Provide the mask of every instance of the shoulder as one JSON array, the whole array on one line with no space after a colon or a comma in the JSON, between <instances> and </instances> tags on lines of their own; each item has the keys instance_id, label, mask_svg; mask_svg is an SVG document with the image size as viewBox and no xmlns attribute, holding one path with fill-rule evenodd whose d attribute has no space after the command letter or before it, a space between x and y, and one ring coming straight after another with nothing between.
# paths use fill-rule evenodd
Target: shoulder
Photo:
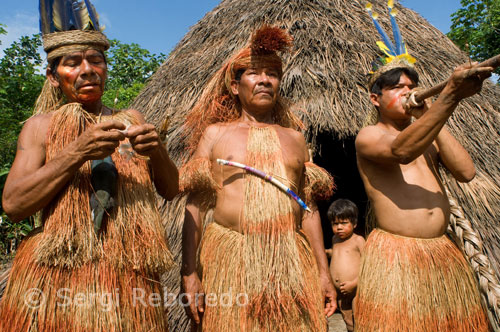
<instances>
[{"instance_id":1,"label":"shoulder","mask_svg":"<svg viewBox=\"0 0 500 332\"><path fill-rule=\"evenodd\" d=\"M38 157L45 158L45 149L50 126L53 113L47 113L45 114L41 114L30 117L24 124L17 141L17 146L16 159L28 157L33 159Z\"/></svg>"},{"instance_id":2,"label":"shoulder","mask_svg":"<svg viewBox=\"0 0 500 332\"><path fill-rule=\"evenodd\" d=\"M44 144L47 133L49 129L51 120L53 116L53 113L48 113L44 114L40 114L30 117L24 124L19 137L19 140L23 140L38 141Z\"/></svg>"},{"instance_id":3,"label":"shoulder","mask_svg":"<svg viewBox=\"0 0 500 332\"><path fill-rule=\"evenodd\" d=\"M304 136L301 132L291 128L288 128L277 125L278 130L279 130L284 133L284 134L289 136L293 139L300 143L301 143L305 144L305 140Z\"/></svg>"},{"instance_id":4,"label":"shoulder","mask_svg":"<svg viewBox=\"0 0 500 332\"><path fill-rule=\"evenodd\" d=\"M231 127L235 125L231 123L216 123L208 126L205 130L203 134L204 137L214 137Z\"/></svg>"},{"instance_id":5,"label":"shoulder","mask_svg":"<svg viewBox=\"0 0 500 332\"><path fill-rule=\"evenodd\" d=\"M355 242L358 246L363 247L365 243L365 239L361 236L357 234L354 234L354 238Z\"/></svg>"},{"instance_id":6,"label":"shoulder","mask_svg":"<svg viewBox=\"0 0 500 332\"><path fill-rule=\"evenodd\" d=\"M217 124L212 124L207 127L204 131L200 140L197 148L194 155L195 157L199 157L210 158L213 147L215 143L221 135L223 133L227 130L229 124L219 123L215 123Z\"/></svg>"},{"instance_id":7,"label":"shoulder","mask_svg":"<svg viewBox=\"0 0 500 332\"><path fill-rule=\"evenodd\" d=\"M379 127L375 125L370 125L372 126L368 126L361 129L356 137L356 145L361 144L367 143L368 142L383 135L384 135L384 130Z\"/></svg>"},{"instance_id":8,"label":"shoulder","mask_svg":"<svg viewBox=\"0 0 500 332\"><path fill-rule=\"evenodd\" d=\"M139 111L135 109L130 109L126 110L122 110L117 112L122 112L132 117L137 120L138 120L139 123L145 123L146 121L143 114Z\"/></svg>"},{"instance_id":9,"label":"shoulder","mask_svg":"<svg viewBox=\"0 0 500 332\"><path fill-rule=\"evenodd\" d=\"M373 126L368 126L361 129L356 137L355 141L355 145L356 151L362 155L365 150L370 148L379 141L380 138L387 134L385 130L376 125L371 125Z\"/></svg>"},{"instance_id":10,"label":"shoulder","mask_svg":"<svg viewBox=\"0 0 500 332\"><path fill-rule=\"evenodd\" d=\"M297 146L298 150L304 151L304 156L306 163L310 159L305 138L302 132L296 130L291 128L287 128L277 125L277 130L283 135L287 137L286 141L293 144L296 148Z\"/></svg>"},{"instance_id":11,"label":"shoulder","mask_svg":"<svg viewBox=\"0 0 500 332\"><path fill-rule=\"evenodd\" d=\"M50 112L51 113L39 114L35 115L27 119L23 127L40 126L46 126L48 127L52 118L54 113Z\"/></svg>"},{"instance_id":12,"label":"shoulder","mask_svg":"<svg viewBox=\"0 0 500 332\"><path fill-rule=\"evenodd\" d=\"M216 123L208 126L204 131L200 140L200 144L206 144L208 143L213 144L215 140L216 140L229 129L233 126L234 126L234 124L228 123Z\"/></svg>"}]
</instances>

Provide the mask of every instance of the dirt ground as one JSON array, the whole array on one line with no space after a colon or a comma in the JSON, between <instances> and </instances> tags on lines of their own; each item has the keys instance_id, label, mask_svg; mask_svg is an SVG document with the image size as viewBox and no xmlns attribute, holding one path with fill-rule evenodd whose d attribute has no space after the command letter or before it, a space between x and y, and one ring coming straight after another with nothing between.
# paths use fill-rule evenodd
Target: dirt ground
<instances>
[{"instance_id":1,"label":"dirt ground","mask_svg":"<svg viewBox=\"0 0 500 332\"><path fill-rule=\"evenodd\" d=\"M329 324L329 328L328 332L345 332L347 331L346 326L344 322L340 313L336 312L335 314L331 316L328 320Z\"/></svg>"}]
</instances>

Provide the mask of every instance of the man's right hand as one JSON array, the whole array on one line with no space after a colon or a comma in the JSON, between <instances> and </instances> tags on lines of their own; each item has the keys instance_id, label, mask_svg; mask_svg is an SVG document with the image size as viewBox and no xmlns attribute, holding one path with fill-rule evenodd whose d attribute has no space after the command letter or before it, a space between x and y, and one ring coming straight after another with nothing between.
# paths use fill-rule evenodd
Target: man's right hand
<instances>
[{"instance_id":1,"label":"man's right hand","mask_svg":"<svg viewBox=\"0 0 500 332\"><path fill-rule=\"evenodd\" d=\"M187 275L182 275L182 289L184 294L182 298L184 307L188 316L193 320L196 325L200 324L204 310L204 293L201 282L196 272L192 272L191 274Z\"/></svg>"},{"instance_id":2,"label":"man's right hand","mask_svg":"<svg viewBox=\"0 0 500 332\"><path fill-rule=\"evenodd\" d=\"M481 91L483 81L492 75L494 68L490 67L473 67L478 64L475 62L471 64L464 64L456 68L449 80L448 83L443 92L448 93L455 102L458 102L463 99L471 96Z\"/></svg>"},{"instance_id":3,"label":"man's right hand","mask_svg":"<svg viewBox=\"0 0 500 332\"><path fill-rule=\"evenodd\" d=\"M74 143L73 152L79 158L83 161L102 159L112 154L119 145L120 141L125 140L125 134L119 130L125 130L126 127L123 123L115 120L112 120L94 125L83 132Z\"/></svg>"}]
</instances>

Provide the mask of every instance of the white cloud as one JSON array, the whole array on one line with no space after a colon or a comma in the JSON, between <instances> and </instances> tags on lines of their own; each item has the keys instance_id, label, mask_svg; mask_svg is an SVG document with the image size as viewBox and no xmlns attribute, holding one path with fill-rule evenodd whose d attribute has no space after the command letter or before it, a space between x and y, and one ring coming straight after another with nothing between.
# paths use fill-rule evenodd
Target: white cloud
<instances>
[{"instance_id":1,"label":"white cloud","mask_svg":"<svg viewBox=\"0 0 500 332\"><path fill-rule=\"evenodd\" d=\"M0 23L4 24L6 25L7 35L0 35L0 39L1 43L0 48L0 58L4 56L3 50L9 47L13 42L18 40L21 36L30 35L30 36L39 32L39 19L38 13L30 13L25 12L21 13L18 13L12 17L5 18L5 17L0 18Z\"/></svg>"}]
</instances>

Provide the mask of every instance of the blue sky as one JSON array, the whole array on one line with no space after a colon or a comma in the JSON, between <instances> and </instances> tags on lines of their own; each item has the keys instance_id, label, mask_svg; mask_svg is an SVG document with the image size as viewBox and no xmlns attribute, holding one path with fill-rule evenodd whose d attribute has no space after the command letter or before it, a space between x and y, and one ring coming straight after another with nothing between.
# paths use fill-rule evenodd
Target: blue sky
<instances>
[{"instance_id":1,"label":"blue sky","mask_svg":"<svg viewBox=\"0 0 500 332\"><path fill-rule=\"evenodd\" d=\"M126 43L136 43L154 53L163 53L168 54L193 25L218 4L219 0L113 0L91 0L100 14L101 21L106 27L105 32L109 38L117 39ZM30 35L39 32L38 17L38 0L1 0L0 11L0 22L7 25L8 35L0 35L0 57L4 55L2 49L8 46L22 35ZM451 24L450 15L460 8L460 0L399 0L401 4L416 11L444 33L448 32Z\"/></svg>"}]
</instances>

